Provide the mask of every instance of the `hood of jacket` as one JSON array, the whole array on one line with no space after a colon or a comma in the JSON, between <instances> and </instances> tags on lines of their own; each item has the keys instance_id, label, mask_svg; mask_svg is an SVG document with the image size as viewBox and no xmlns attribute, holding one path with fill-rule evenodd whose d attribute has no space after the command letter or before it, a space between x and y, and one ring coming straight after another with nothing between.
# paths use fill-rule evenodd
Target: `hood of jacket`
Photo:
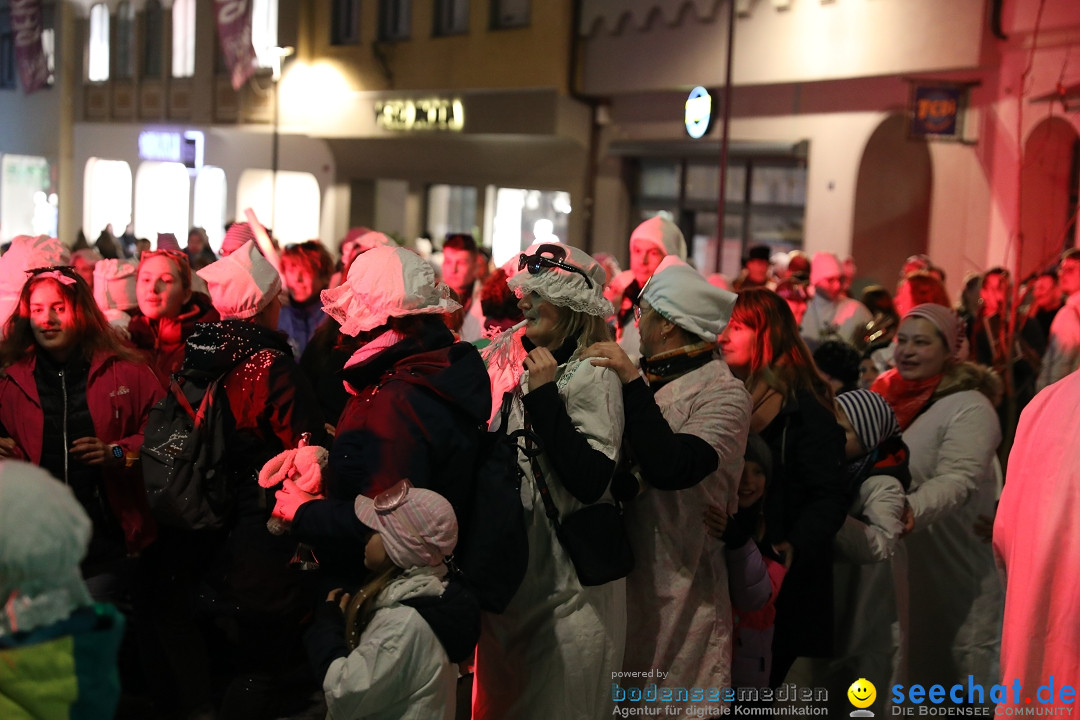
<instances>
[{"instance_id":1,"label":"hood of jacket","mask_svg":"<svg viewBox=\"0 0 1080 720\"><path fill-rule=\"evenodd\" d=\"M445 580L447 572L445 565L436 567L413 568L386 587L377 602L378 607L394 604L402 604L414 608L432 630L444 648L451 662L456 663L466 660L472 653L478 641L480 629L480 610L475 598L464 585L454 580Z\"/></svg>"},{"instance_id":2,"label":"hood of jacket","mask_svg":"<svg viewBox=\"0 0 1080 720\"><path fill-rule=\"evenodd\" d=\"M279 331L266 328L249 321L235 319L197 324L188 339L182 372L203 372L217 376L228 371L244 358L264 349L272 349L291 355L291 350L285 335Z\"/></svg>"},{"instance_id":3,"label":"hood of jacket","mask_svg":"<svg viewBox=\"0 0 1080 720\"><path fill-rule=\"evenodd\" d=\"M459 407L478 423L487 421L491 404L490 382L479 352L470 343L455 342L454 337L438 317L421 325L421 331L342 371L341 378L357 389L394 380L403 380L426 388L450 404Z\"/></svg>"}]
</instances>

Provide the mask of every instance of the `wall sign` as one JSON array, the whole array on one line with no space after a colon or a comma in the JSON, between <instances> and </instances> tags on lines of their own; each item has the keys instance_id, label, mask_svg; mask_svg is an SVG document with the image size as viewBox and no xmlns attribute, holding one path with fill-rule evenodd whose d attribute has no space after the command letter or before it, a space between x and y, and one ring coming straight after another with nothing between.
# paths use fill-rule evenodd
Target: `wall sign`
<instances>
[{"instance_id":1,"label":"wall sign","mask_svg":"<svg viewBox=\"0 0 1080 720\"><path fill-rule=\"evenodd\" d=\"M684 122L687 133L694 139L699 139L706 135L711 128L713 111L713 100L711 95L705 88L698 86L691 91L685 103L684 110Z\"/></svg>"},{"instance_id":2,"label":"wall sign","mask_svg":"<svg viewBox=\"0 0 1080 720\"><path fill-rule=\"evenodd\" d=\"M376 122L377 126L390 131L440 131L461 132L465 125L463 102L457 99L427 98L414 100L408 99L404 100L398 99L383 100L375 102Z\"/></svg>"},{"instance_id":3,"label":"wall sign","mask_svg":"<svg viewBox=\"0 0 1080 720\"><path fill-rule=\"evenodd\" d=\"M962 141L964 112L965 111L970 84L937 83L912 83L909 104L909 133L910 137Z\"/></svg>"},{"instance_id":4,"label":"wall sign","mask_svg":"<svg viewBox=\"0 0 1080 720\"><path fill-rule=\"evenodd\" d=\"M198 170L202 168L204 157L204 134L199 131L174 132L162 131L143 131L138 135L139 157L144 160L181 163L192 170Z\"/></svg>"}]
</instances>

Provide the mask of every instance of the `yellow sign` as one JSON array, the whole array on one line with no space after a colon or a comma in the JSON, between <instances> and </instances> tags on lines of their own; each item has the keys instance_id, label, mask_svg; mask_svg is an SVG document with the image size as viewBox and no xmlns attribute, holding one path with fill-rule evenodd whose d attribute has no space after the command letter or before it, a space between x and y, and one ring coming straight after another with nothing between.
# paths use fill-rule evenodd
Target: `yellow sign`
<instances>
[{"instance_id":1,"label":"yellow sign","mask_svg":"<svg viewBox=\"0 0 1080 720\"><path fill-rule=\"evenodd\" d=\"M464 126L464 111L462 102L457 99L428 98L416 100L386 100L375 102L376 124L383 129L395 131L442 131L461 132Z\"/></svg>"}]
</instances>

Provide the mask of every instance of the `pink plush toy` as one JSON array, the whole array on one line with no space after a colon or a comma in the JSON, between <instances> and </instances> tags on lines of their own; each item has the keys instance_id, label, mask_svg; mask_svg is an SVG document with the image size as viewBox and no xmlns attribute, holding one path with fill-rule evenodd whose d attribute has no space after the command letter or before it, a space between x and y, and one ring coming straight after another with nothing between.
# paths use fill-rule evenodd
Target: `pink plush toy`
<instances>
[{"instance_id":1,"label":"pink plush toy","mask_svg":"<svg viewBox=\"0 0 1080 720\"><path fill-rule=\"evenodd\" d=\"M258 482L261 487L269 489L282 485L288 480L295 484L301 491L322 498L322 469L326 466L328 459L328 451L319 445L306 445L306 433L298 448L284 451L268 461L259 472ZM289 522L279 508L280 499L266 525L272 534L281 535L288 530Z\"/></svg>"}]
</instances>

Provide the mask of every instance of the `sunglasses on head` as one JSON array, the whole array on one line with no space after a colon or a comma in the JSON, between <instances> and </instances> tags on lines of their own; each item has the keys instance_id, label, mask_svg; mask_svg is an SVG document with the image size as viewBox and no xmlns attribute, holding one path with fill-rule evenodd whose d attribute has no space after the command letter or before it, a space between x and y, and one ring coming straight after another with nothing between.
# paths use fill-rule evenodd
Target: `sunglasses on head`
<instances>
[{"instance_id":1,"label":"sunglasses on head","mask_svg":"<svg viewBox=\"0 0 1080 720\"><path fill-rule=\"evenodd\" d=\"M527 255L523 253L519 256L518 271L526 269L533 275L539 274L544 267L559 268L579 275L584 278L589 289L593 289L593 282L584 270L571 264L564 262L567 253L565 248L558 245L546 244L538 247L534 255Z\"/></svg>"}]
</instances>

